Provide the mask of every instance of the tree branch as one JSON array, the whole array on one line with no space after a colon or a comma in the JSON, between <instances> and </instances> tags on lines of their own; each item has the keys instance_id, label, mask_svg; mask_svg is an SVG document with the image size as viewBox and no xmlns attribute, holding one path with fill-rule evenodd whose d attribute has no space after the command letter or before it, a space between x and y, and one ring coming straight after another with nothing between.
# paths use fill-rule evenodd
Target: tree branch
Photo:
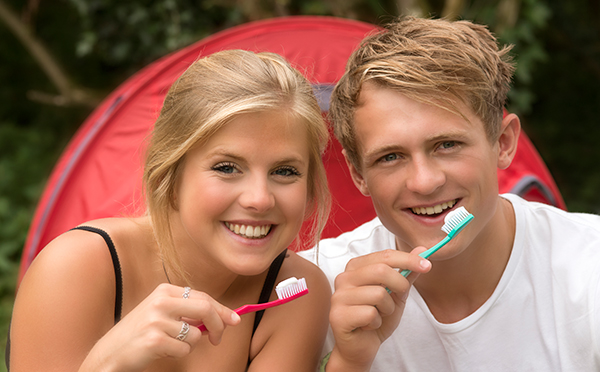
<instances>
[{"instance_id":1,"label":"tree branch","mask_svg":"<svg viewBox=\"0 0 600 372\"><path fill-rule=\"evenodd\" d=\"M0 0L0 19L5 23L8 28L29 52L34 59L52 82L60 93L59 101L67 105L75 104L93 107L97 105L99 100L83 90L73 86L70 81L67 75L40 41L33 35L28 26L23 23L13 10L12 11L4 1Z\"/></svg>"}]
</instances>

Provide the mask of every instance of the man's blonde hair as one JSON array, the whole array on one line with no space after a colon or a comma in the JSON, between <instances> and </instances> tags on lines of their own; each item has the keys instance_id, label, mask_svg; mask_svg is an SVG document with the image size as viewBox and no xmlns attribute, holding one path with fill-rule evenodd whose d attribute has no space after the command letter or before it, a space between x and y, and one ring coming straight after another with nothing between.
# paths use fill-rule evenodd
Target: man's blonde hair
<instances>
[{"instance_id":1,"label":"man's blonde hair","mask_svg":"<svg viewBox=\"0 0 600 372\"><path fill-rule=\"evenodd\" d=\"M148 149L144 172L144 184L147 207L162 257L168 269L185 280L187 277L173 243L169 219L170 215L177 207L174 197L176 186L185 156L195 146L200 146L221 128L237 116L246 113L275 110L284 110L305 125L309 140L309 168L307 177L308 193L307 217L314 221L309 238L313 240L308 244L316 244L325 225L329 212L330 198L325 171L321 158L329 137L328 131L310 83L281 56L271 53L256 53L239 50L227 50L210 55L194 62L171 87L166 96L163 107L155 124Z\"/></svg>"},{"instance_id":2,"label":"man's blonde hair","mask_svg":"<svg viewBox=\"0 0 600 372\"><path fill-rule=\"evenodd\" d=\"M355 168L360 169L360 165L353 123L354 114L362 85L367 82L400 92L412 99L441 107L463 116L456 107L457 100L466 104L484 123L487 136L492 141L498 137L507 94L509 90L514 68L509 52L513 46L498 47L497 40L486 27L467 21L449 21L441 19L427 19L406 17L388 25L385 29L367 37L349 59L345 73L333 91L329 114L334 126L335 135L342 145Z\"/></svg>"}]
</instances>

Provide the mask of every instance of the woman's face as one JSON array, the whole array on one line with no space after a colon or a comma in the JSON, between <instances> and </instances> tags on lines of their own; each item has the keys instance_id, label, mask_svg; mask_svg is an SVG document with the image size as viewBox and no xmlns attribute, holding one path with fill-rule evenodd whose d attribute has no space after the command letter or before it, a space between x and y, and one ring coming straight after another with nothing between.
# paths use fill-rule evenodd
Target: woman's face
<instances>
[{"instance_id":1,"label":"woman's face","mask_svg":"<svg viewBox=\"0 0 600 372\"><path fill-rule=\"evenodd\" d=\"M300 229L304 218L308 195L307 181L309 169L309 155L308 136L305 124L282 110L242 114L236 117L222 128L205 143L191 150L186 156L176 192L176 204L178 208L171 221L176 247L192 247L181 254L188 260L192 257L240 275L255 275L265 271L275 257L293 241Z\"/></svg>"}]
</instances>

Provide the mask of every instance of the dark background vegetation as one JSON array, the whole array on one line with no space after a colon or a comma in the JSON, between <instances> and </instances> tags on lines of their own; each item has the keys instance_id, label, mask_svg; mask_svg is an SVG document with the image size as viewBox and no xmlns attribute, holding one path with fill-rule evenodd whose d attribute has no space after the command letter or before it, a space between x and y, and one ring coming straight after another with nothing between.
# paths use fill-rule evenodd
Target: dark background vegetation
<instances>
[{"instance_id":1,"label":"dark background vegetation","mask_svg":"<svg viewBox=\"0 0 600 372\"><path fill-rule=\"evenodd\" d=\"M550 168L570 211L600 213L600 168L595 164L600 158L600 128L597 124L600 116L600 2L593 0L325 0L128 0L0 0L0 346L3 351L14 295L19 261L27 230L38 199L54 163L77 128L103 97L134 73L158 58L218 31L250 21L286 15L325 15L356 19L380 25L400 14L471 19L489 25L502 41L515 44L514 54L518 64L509 109L521 115L524 128Z\"/></svg>"}]
</instances>

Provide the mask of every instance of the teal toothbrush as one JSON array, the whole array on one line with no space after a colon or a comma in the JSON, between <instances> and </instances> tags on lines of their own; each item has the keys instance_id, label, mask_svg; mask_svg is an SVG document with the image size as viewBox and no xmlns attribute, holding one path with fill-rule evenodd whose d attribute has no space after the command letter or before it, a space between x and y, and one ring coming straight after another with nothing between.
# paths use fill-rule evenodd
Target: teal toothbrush
<instances>
[{"instance_id":1,"label":"teal toothbrush","mask_svg":"<svg viewBox=\"0 0 600 372\"><path fill-rule=\"evenodd\" d=\"M444 220L444 224L441 229L448 235L434 246L423 252L419 256L426 259L452 240L458 233L462 231L464 227L470 223L474 216L463 207L460 207L455 210L448 213ZM400 272L405 278L412 272L406 269Z\"/></svg>"}]
</instances>

